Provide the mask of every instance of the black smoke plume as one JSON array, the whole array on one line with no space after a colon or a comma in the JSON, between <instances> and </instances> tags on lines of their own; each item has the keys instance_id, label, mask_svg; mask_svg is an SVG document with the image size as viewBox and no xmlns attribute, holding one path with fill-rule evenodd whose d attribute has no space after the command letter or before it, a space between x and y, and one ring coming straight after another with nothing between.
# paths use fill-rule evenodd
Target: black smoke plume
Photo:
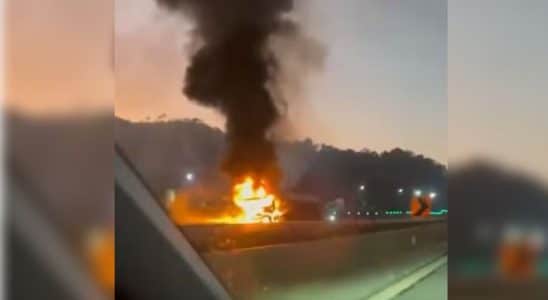
<instances>
[{"instance_id":1,"label":"black smoke plume","mask_svg":"<svg viewBox=\"0 0 548 300\"><path fill-rule=\"evenodd\" d=\"M268 45L269 39L276 35L298 37L299 31L297 24L286 17L287 13L293 10L293 0L157 0L160 5L191 18L195 24L194 32L196 40L199 45L197 52L193 54L190 64L186 71L183 93L190 99L204 105L216 108L226 116L226 128L229 147L222 167L235 180L247 174L270 180L276 186L281 178L274 146L270 133L273 126L283 114L280 110L287 106L285 101L272 95L272 89L268 87L274 82L280 70L280 62Z\"/></svg>"}]
</instances>

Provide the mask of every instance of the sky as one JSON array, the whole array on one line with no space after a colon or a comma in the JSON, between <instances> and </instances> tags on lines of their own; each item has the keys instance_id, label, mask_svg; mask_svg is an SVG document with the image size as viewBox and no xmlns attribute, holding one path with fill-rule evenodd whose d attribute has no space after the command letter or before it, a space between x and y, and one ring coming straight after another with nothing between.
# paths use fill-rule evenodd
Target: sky
<instances>
[{"instance_id":1,"label":"sky","mask_svg":"<svg viewBox=\"0 0 548 300\"><path fill-rule=\"evenodd\" d=\"M449 2L449 55L448 75L449 109L449 165L457 164L473 157L486 157L535 176L548 183L548 42L545 35L548 24L548 2L544 0L515 1L511 0L461 0Z\"/></svg>"},{"instance_id":2,"label":"sky","mask_svg":"<svg viewBox=\"0 0 548 300\"><path fill-rule=\"evenodd\" d=\"M114 99L114 71L112 61L112 35L114 14L112 0L75 1L71 0L5 0L5 7L5 44L6 104L13 109L24 110L26 114L55 115L96 111L112 111Z\"/></svg>"},{"instance_id":3,"label":"sky","mask_svg":"<svg viewBox=\"0 0 548 300\"><path fill-rule=\"evenodd\" d=\"M314 1L297 1L296 17L300 20L304 31L324 45L327 54L322 69L308 76L298 99L289 100L289 136L296 138L310 137L316 142L329 144L342 148L382 151L400 147L431 157L443 163L447 161L447 19L446 0L418 0L414 1L394 0L350 0L340 1L318 0ZM115 8L116 72L116 96L115 111L117 116L133 120L142 120L149 116L153 118L164 113L170 118L198 118L213 126L223 128L223 118L216 111L190 103L181 93L184 71L188 63L188 32L192 27L190 20L183 20L158 9L153 0L118 0Z\"/></svg>"},{"instance_id":4,"label":"sky","mask_svg":"<svg viewBox=\"0 0 548 300\"><path fill-rule=\"evenodd\" d=\"M298 7L304 29L326 45L327 55L324 68L309 78L301 100L293 102L292 115L296 134L341 147L360 149L385 150L400 146L453 165L476 156L488 157L519 168L548 181L548 122L546 115L548 108L548 40L544 38L548 22L548 3L543 0L514 1L510 0L450 0L446 17L446 2L439 0L338 0L306 1L307 7ZM114 11L112 0L79 1L67 0L8 0L6 4L6 103L10 106L34 113L47 113L112 108L116 92L116 115L136 120L165 113L172 117L196 117L222 128L223 120L215 111L191 104L180 92L186 59L187 28L192 26L158 10L153 0L117 0ZM112 49L116 49L113 69Z\"/></svg>"}]
</instances>

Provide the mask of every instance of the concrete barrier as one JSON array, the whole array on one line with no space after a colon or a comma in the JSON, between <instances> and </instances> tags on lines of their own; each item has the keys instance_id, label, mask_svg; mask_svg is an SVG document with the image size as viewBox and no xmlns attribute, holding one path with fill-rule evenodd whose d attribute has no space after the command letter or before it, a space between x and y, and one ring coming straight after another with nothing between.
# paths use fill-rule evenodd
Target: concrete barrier
<instances>
[{"instance_id":1,"label":"concrete barrier","mask_svg":"<svg viewBox=\"0 0 548 300\"><path fill-rule=\"evenodd\" d=\"M447 247L446 223L433 223L409 228L372 233L329 238L305 242L226 251L212 251L203 255L207 263L220 278L236 299L363 299L401 277L445 254Z\"/></svg>"},{"instance_id":2,"label":"concrete barrier","mask_svg":"<svg viewBox=\"0 0 548 300\"><path fill-rule=\"evenodd\" d=\"M180 227L196 249L202 252L243 248L309 241L342 236L355 235L413 227L446 222L443 218L430 218L428 219L373 220L332 222L312 221L296 221L268 224L222 224L192 225Z\"/></svg>"}]
</instances>

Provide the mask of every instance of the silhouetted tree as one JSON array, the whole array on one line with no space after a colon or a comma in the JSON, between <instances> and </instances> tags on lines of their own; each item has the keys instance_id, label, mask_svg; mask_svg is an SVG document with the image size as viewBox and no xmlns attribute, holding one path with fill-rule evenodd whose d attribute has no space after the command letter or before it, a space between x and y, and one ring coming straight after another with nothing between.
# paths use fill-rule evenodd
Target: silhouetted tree
<instances>
[{"instance_id":1,"label":"silhouetted tree","mask_svg":"<svg viewBox=\"0 0 548 300\"><path fill-rule=\"evenodd\" d=\"M446 167L432 160L399 148L380 153L367 150L358 152L353 150L342 150L332 146L315 144L311 139L300 141L282 141L277 144L279 160L284 172L283 187L285 191L315 196L323 203L342 197L352 206L357 206L358 199L366 200L369 207L380 209L398 208L407 209L412 190L419 187L426 191L435 190L438 195L436 203L437 207L446 207ZM116 134L118 142L157 192L160 193L168 188L178 187L181 183L181 177L185 169L191 168L200 173L199 180L221 181L218 167L225 146L223 132L218 129L214 129L197 120L181 120L151 123L134 123L118 119L116 123ZM400 195L396 192L400 188L404 188L407 193ZM357 188L362 184L367 187L363 192Z\"/></svg>"}]
</instances>

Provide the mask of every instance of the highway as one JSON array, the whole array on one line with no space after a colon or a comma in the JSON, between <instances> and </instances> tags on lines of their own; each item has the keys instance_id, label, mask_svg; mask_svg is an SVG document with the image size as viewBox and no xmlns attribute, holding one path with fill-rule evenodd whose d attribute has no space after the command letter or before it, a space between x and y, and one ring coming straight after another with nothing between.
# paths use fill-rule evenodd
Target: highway
<instances>
[{"instance_id":1,"label":"highway","mask_svg":"<svg viewBox=\"0 0 548 300\"><path fill-rule=\"evenodd\" d=\"M116 299L126 300L171 299L197 299L324 300L362 300L371 298L412 274L436 262L447 254L447 220L437 220L433 222L418 222L412 219L391 221L367 220L360 222L284 222L277 224L213 225L182 227L173 222L148 190L120 158L115 160L116 174ZM418 284L408 291L420 293L422 284ZM429 289L424 293L431 294L434 289Z\"/></svg>"},{"instance_id":2,"label":"highway","mask_svg":"<svg viewBox=\"0 0 548 300\"><path fill-rule=\"evenodd\" d=\"M434 300L447 299L447 264L445 264L439 268L435 271L423 279L418 282L410 288L394 298L394 300L414 300L418 299L427 300Z\"/></svg>"},{"instance_id":3,"label":"highway","mask_svg":"<svg viewBox=\"0 0 548 300\"><path fill-rule=\"evenodd\" d=\"M445 287L443 265L439 260L444 258L447 251L445 224L434 223L407 228L293 243L220 251L210 251L203 254L207 263L218 276L235 299L286 299L290 300L311 299L373 299L377 300L420 295L427 297L444 294ZM382 293L403 280L410 282L405 288L395 292ZM416 272L424 272L422 276L416 277ZM409 281L408 276L416 281ZM417 283L426 276L427 278ZM420 297L416 299L428 299Z\"/></svg>"}]
</instances>

